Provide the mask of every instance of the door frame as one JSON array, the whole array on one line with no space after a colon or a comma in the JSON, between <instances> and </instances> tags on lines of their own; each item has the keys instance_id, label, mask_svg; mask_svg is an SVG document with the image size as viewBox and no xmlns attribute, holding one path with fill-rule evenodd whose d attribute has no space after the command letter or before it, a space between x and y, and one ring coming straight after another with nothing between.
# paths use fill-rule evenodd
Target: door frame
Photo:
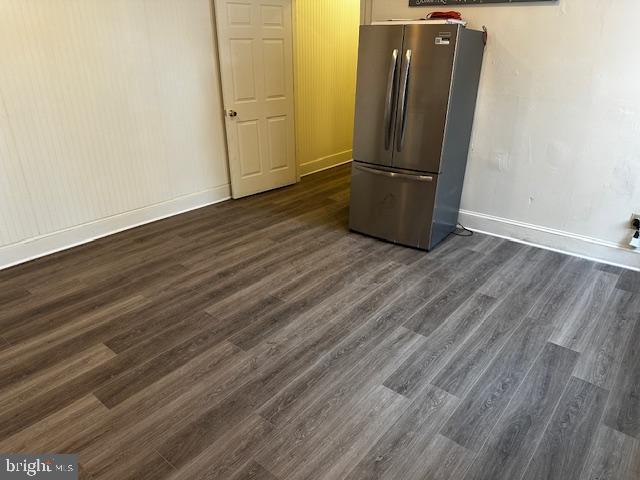
<instances>
[{"instance_id":1,"label":"door frame","mask_svg":"<svg viewBox=\"0 0 640 480\"><path fill-rule=\"evenodd\" d=\"M297 111L298 103L296 99L297 95L296 83L297 79L296 75L297 65L297 29L296 6L296 0L291 0L292 41L293 69L293 84L294 106L294 133L295 155L295 165L296 183L301 182L301 171L298 160L300 156L299 148L297 140L298 137L297 132L298 127L297 118Z\"/></svg>"},{"instance_id":2,"label":"door frame","mask_svg":"<svg viewBox=\"0 0 640 480\"><path fill-rule=\"evenodd\" d=\"M217 21L216 0L209 0L211 25L212 29L212 40L214 44L214 62L218 65L219 97L223 108L220 113L222 122L225 127L224 137L229 189L232 191L231 171L229 147L226 129L226 115L222 81L222 71L223 65L220 57L219 42L217 28ZM298 161L299 155L297 137L297 130L298 128L296 110L297 106L296 93L297 41L296 0L291 0L292 40L293 70L292 74L293 82L292 86L294 107L293 115L294 155L294 166L296 183L299 183L301 179L300 168Z\"/></svg>"},{"instance_id":3,"label":"door frame","mask_svg":"<svg viewBox=\"0 0 640 480\"><path fill-rule=\"evenodd\" d=\"M361 0L360 9L361 13L360 18L360 25L368 25L372 23L372 16L373 0Z\"/></svg>"}]
</instances>

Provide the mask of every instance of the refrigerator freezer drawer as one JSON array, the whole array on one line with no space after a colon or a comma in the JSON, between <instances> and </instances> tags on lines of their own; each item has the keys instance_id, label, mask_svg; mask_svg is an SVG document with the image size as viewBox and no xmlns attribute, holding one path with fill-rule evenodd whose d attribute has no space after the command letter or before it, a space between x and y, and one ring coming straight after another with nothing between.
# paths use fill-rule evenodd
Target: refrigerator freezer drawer
<instances>
[{"instance_id":1,"label":"refrigerator freezer drawer","mask_svg":"<svg viewBox=\"0 0 640 480\"><path fill-rule=\"evenodd\" d=\"M436 195L437 175L415 175L373 168L354 162L352 169L350 220L350 228L355 231L403 245L429 250L431 246L432 218Z\"/></svg>"}]
</instances>

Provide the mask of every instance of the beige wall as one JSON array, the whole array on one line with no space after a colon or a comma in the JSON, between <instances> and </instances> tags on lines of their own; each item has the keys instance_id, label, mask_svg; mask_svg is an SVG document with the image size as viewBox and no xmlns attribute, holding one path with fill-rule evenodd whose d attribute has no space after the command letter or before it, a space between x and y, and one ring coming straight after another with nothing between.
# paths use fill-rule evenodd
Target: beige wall
<instances>
[{"instance_id":1,"label":"beige wall","mask_svg":"<svg viewBox=\"0 0 640 480\"><path fill-rule=\"evenodd\" d=\"M360 16L360 0L295 0L296 61L295 66L297 155L301 174L306 174L344 162L351 159L355 96L355 81L357 58L358 29Z\"/></svg>"},{"instance_id":2,"label":"beige wall","mask_svg":"<svg viewBox=\"0 0 640 480\"><path fill-rule=\"evenodd\" d=\"M0 267L140 223L226 198L229 192L222 109L209 0L0 0Z\"/></svg>"},{"instance_id":3,"label":"beige wall","mask_svg":"<svg viewBox=\"0 0 640 480\"><path fill-rule=\"evenodd\" d=\"M599 0L562 0L558 3L508 5L456 6L473 28L488 27L490 34L484 63L472 144L463 197L461 221L472 227L566 251L636 268L640 267L640 255L626 248L632 233L629 227L631 213L640 211L640 67L637 61L637 31L624 20L640 17L640 3L636 0L618 0L612 10ZM409 8L406 0L367 0L370 15L375 20L421 16L431 9Z\"/></svg>"}]
</instances>

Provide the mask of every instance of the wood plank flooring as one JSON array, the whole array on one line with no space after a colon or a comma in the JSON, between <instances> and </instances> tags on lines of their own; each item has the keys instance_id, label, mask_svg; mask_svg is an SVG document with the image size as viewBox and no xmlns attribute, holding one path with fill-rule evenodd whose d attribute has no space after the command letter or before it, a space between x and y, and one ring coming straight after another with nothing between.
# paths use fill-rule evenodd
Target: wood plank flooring
<instances>
[{"instance_id":1,"label":"wood plank flooring","mask_svg":"<svg viewBox=\"0 0 640 480\"><path fill-rule=\"evenodd\" d=\"M487 479L595 479L628 480L640 478L640 274L486 236L451 237L430 254L393 245L348 232L349 166L341 166L306 178L296 186L183 214L0 272L0 451L79 453L82 479L220 479L243 480L346 479Z\"/></svg>"}]
</instances>

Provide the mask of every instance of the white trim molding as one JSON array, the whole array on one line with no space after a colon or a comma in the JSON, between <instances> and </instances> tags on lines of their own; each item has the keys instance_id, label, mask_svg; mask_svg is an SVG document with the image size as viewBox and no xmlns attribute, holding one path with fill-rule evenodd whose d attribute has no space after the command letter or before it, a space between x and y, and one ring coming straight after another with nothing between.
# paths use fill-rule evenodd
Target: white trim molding
<instances>
[{"instance_id":1,"label":"white trim molding","mask_svg":"<svg viewBox=\"0 0 640 480\"><path fill-rule=\"evenodd\" d=\"M461 209L459 216L460 223L471 230L558 252L624 268L640 271L640 253L615 243L573 233L518 221Z\"/></svg>"},{"instance_id":2,"label":"white trim molding","mask_svg":"<svg viewBox=\"0 0 640 480\"><path fill-rule=\"evenodd\" d=\"M80 245L126 230L230 199L230 185L227 184L200 192L183 196L168 201L115 215L77 226L32 238L16 243L0 247L0 270Z\"/></svg>"},{"instance_id":3,"label":"white trim molding","mask_svg":"<svg viewBox=\"0 0 640 480\"><path fill-rule=\"evenodd\" d=\"M300 165L300 175L305 176L340 165L348 163L352 161L352 150L340 152L332 155L320 158Z\"/></svg>"},{"instance_id":4,"label":"white trim molding","mask_svg":"<svg viewBox=\"0 0 640 480\"><path fill-rule=\"evenodd\" d=\"M373 0L361 0L361 16L360 20L362 25L372 24L372 18Z\"/></svg>"}]
</instances>

